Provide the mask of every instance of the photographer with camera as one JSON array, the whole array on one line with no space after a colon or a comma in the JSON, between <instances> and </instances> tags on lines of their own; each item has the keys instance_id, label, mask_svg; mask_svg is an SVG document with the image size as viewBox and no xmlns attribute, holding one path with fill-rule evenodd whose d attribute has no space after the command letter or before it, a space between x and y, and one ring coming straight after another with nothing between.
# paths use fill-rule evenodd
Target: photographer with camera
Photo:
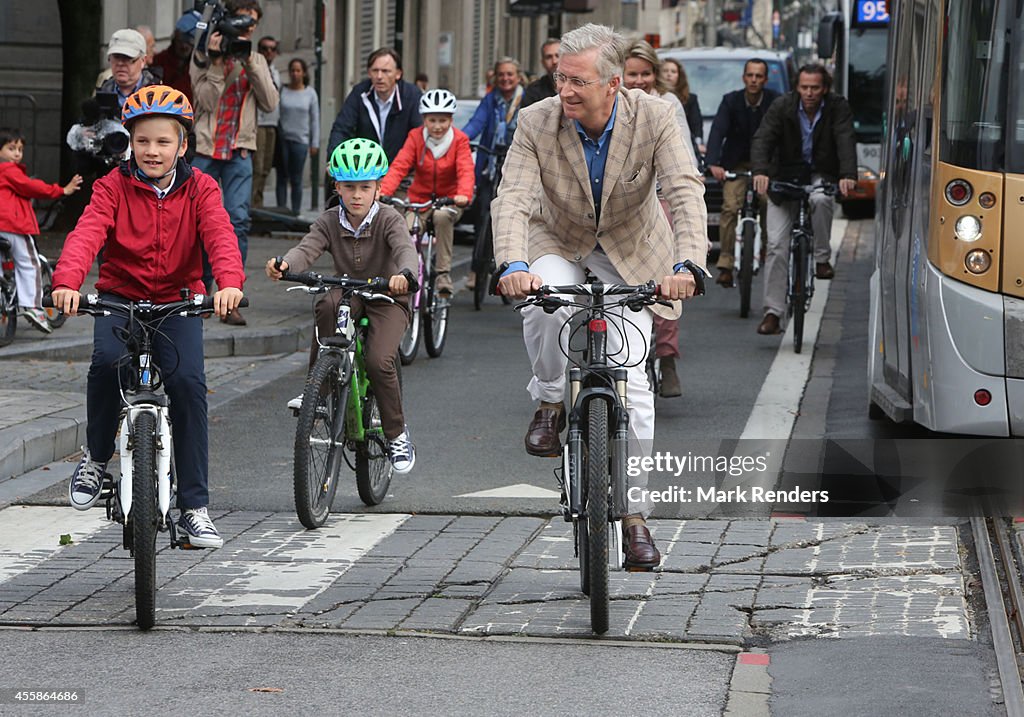
<instances>
[{"instance_id":1,"label":"photographer with camera","mask_svg":"<svg viewBox=\"0 0 1024 717\"><path fill-rule=\"evenodd\" d=\"M193 165L220 182L225 206L236 234L243 264L246 258L250 220L249 214L253 177L252 154L257 150L257 107L267 113L277 106L279 97L265 58L254 50L251 40L263 12L257 0L229 0L226 5L205 3L203 18L210 23L207 27L202 19L197 27L197 40L190 71L194 94L197 153ZM245 320L237 308L221 319L230 325L245 325ZM204 282L209 290L213 280L208 261L204 261Z\"/></svg>"}]
</instances>

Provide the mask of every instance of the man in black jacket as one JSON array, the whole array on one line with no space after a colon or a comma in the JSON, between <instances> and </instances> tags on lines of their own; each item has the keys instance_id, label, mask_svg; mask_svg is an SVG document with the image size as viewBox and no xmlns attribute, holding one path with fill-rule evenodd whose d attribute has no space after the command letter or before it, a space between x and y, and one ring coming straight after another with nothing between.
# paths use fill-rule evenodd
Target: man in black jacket
<instances>
[{"instance_id":1,"label":"man in black jacket","mask_svg":"<svg viewBox=\"0 0 1024 717\"><path fill-rule=\"evenodd\" d=\"M751 153L755 190L762 195L768 191L769 178L802 183L838 182L839 192L845 196L855 186L857 173L855 139L850 106L846 99L830 92L831 78L822 65L805 65L799 72L796 90L777 99L769 109L755 135ZM788 201L779 204L770 198L767 211L768 240L765 267L764 318L757 330L761 334L781 333L780 317L785 310L787 289L790 233L799 209L798 202ZM829 244L834 206L833 198L816 191L811 197L811 218L815 240L816 279L830 279L834 276Z\"/></svg>"},{"instance_id":2,"label":"man in black jacket","mask_svg":"<svg viewBox=\"0 0 1024 717\"><path fill-rule=\"evenodd\" d=\"M370 139L381 144L389 161L393 161L404 143L410 130L423 124L418 108L421 92L417 86L402 80L401 56L392 48L385 47L376 50L369 56L367 64L369 78L356 85L347 97L332 127L329 139L327 158L340 143L354 137Z\"/></svg>"},{"instance_id":3,"label":"man in black jacket","mask_svg":"<svg viewBox=\"0 0 1024 717\"><path fill-rule=\"evenodd\" d=\"M526 87L520 109L546 98L556 96L558 92L553 80L552 75L557 67L560 55L560 40L556 38L547 38L541 48L541 56L542 64L545 70L545 74L532 82Z\"/></svg>"},{"instance_id":4,"label":"man in black jacket","mask_svg":"<svg viewBox=\"0 0 1024 717\"><path fill-rule=\"evenodd\" d=\"M739 212L744 201L747 184L747 178L725 181L726 171L742 172L750 169L750 150L754 135L767 111L779 94L765 87L768 76L768 65L763 59L755 58L745 62L743 77L744 88L724 95L710 130L707 148L706 161L713 176L724 185L719 236L721 249L717 265L720 274L715 282L725 287L733 287L733 276L736 226Z\"/></svg>"}]
</instances>

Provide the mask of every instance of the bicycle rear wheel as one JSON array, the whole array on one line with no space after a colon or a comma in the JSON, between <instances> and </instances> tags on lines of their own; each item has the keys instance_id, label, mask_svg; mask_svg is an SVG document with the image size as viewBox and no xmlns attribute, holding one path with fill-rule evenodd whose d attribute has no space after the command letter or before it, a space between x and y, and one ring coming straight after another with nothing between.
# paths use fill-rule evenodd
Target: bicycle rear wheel
<instances>
[{"instance_id":1,"label":"bicycle rear wheel","mask_svg":"<svg viewBox=\"0 0 1024 717\"><path fill-rule=\"evenodd\" d=\"M364 441L356 445L356 476L358 493L364 504L371 506L380 504L387 495L393 472L393 468L387 455L387 440L384 434L379 406L371 385L367 390L362 410L365 435Z\"/></svg>"},{"instance_id":2,"label":"bicycle rear wheel","mask_svg":"<svg viewBox=\"0 0 1024 717\"><path fill-rule=\"evenodd\" d=\"M156 418L152 413L144 412L138 414L135 419L131 438L133 446L132 465L132 504L129 518L132 528L132 552L134 558L136 619L139 629L147 630L154 626L155 620L156 568L156 544L158 513L156 491L157 474L156 469Z\"/></svg>"},{"instance_id":3,"label":"bicycle rear wheel","mask_svg":"<svg viewBox=\"0 0 1024 717\"><path fill-rule=\"evenodd\" d=\"M427 288L426 299L422 306L422 319L424 338L424 342L428 355L432 358L440 357L446 341L448 320L449 302L440 299L436 291L435 273L436 256L432 256L431 264L430 281Z\"/></svg>"},{"instance_id":4,"label":"bicycle rear wheel","mask_svg":"<svg viewBox=\"0 0 1024 717\"><path fill-rule=\"evenodd\" d=\"M484 220L481 235L474 252L473 269L476 275L476 282L474 288L474 310L481 310L488 289L493 261L493 238L489 214Z\"/></svg>"},{"instance_id":5,"label":"bicycle rear wheel","mask_svg":"<svg viewBox=\"0 0 1024 717\"><path fill-rule=\"evenodd\" d=\"M599 634L606 632L609 626L608 537L609 514L608 405L602 400L591 400L588 407L589 415L587 443L587 496L586 503L587 569L589 580L590 609L592 630Z\"/></svg>"},{"instance_id":6,"label":"bicycle rear wheel","mask_svg":"<svg viewBox=\"0 0 1024 717\"><path fill-rule=\"evenodd\" d=\"M8 345L14 340L17 322L17 314L16 289L14 271L14 264L12 256L3 251L0 255L0 263L2 263L2 274L0 274L0 347Z\"/></svg>"},{"instance_id":7,"label":"bicycle rear wheel","mask_svg":"<svg viewBox=\"0 0 1024 717\"><path fill-rule=\"evenodd\" d=\"M750 310L753 272L754 250L756 227L750 222L743 223L742 236L741 261L739 273L740 303L740 318L747 318Z\"/></svg>"},{"instance_id":8,"label":"bicycle rear wheel","mask_svg":"<svg viewBox=\"0 0 1024 717\"><path fill-rule=\"evenodd\" d=\"M804 322L806 307L806 280L807 272L806 263L808 259L808 255L805 237L801 236L796 238L791 257L791 269L793 280L791 304L793 321L793 337L795 353L801 353L803 340Z\"/></svg>"},{"instance_id":9,"label":"bicycle rear wheel","mask_svg":"<svg viewBox=\"0 0 1024 717\"><path fill-rule=\"evenodd\" d=\"M302 404L299 411L294 447L293 470L293 488L296 510L301 523L308 529L320 528L328 517L338 485L338 477L343 458L344 426L347 399L350 388L350 368L347 357L328 351L318 358L304 388Z\"/></svg>"},{"instance_id":10,"label":"bicycle rear wheel","mask_svg":"<svg viewBox=\"0 0 1024 717\"><path fill-rule=\"evenodd\" d=\"M410 305L411 316L410 321L399 347L399 354L401 365L409 365L415 360L418 350L421 322L420 312L414 307ZM421 302L425 301L425 297L421 293L420 298Z\"/></svg>"},{"instance_id":11,"label":"bicycle rear wheel","mask_svg":"<svg viewBox=\"0 0 1024 717\"><path fill-rule=\"evenodd\" d=\"M52 269L48 261L40 261L42 292L43 297L52 295L52 280L53 274ZM67 316L61 311L54 307L47 307L43 309L47 316L48 322L53 329L60 328L66 322Z\"/></svg>"}]
</instances>

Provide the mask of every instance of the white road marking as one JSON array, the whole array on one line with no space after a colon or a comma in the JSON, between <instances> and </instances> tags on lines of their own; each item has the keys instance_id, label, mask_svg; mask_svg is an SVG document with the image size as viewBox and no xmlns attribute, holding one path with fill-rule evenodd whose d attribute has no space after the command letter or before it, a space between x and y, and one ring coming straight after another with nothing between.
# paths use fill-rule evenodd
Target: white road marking
<instances>
[{"instance_id":1,"label":"white road marking","mask_svg":"<svg viewBox=\"0 0 1024 717\"><path fill-rule=\"evenodd\" d=\"M35 567L62 549L60 542L61 535L70 534L74 543L83 542L100 529L110 524L102 508L79 512L69 506L22 506L18 505L0 510L0 583Z\"/></svg>"},{"instance_id":2,"label":"white road marking","mask_svg":"<svg viewBox=\"0 0 1024 717\"><path fill-rule=\"evenodd\" d=\"M459 498L469 497L474 498L528 498L557 499L561 496L559 492L527 484L515 484L494 489L485 490L453 496Z\"/></svg>"}]
</instances>

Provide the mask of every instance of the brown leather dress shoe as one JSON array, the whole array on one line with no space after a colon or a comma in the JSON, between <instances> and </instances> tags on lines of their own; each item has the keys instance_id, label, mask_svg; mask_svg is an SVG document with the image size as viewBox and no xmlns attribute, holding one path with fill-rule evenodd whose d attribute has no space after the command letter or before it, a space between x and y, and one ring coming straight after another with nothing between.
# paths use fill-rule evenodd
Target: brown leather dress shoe
<instances>
[{"instance_id":1,"label":"brown leather dress shoe","mask_svg":"<svg viewBox=\"0 0 1024 717\"><path fill-rule=\"evenodd\" d=\"M767 313L760 324L757 328L757 333L764 335L773 335L781 333L779 317L771 313Z\"/></svg>"},{"instance_id":2,"label":"brown leather dress shoe","mask_svg":"<svg viewBox=\"0 0 1024 717\"><path fill-rule=\"evenodd\" d=\"M525 440L525 446L528 454L540 457L559 457L561 448L559 433L565 428L566 422L564 406L560 404L555 408L542 406L537 410L529 425Z\"/></svg>"},{"instance_id":3,"label":"brown leather dress shoe","mask_svg":"<svg viewBox=\"0 0 1024 717\"><path fill-rule=\"evenodd\" d=\"M722 268L716 280L716 283L721 286L727 288L732 288L734 285L733 269Z\"/></svg>"},{"instance_id":4,"label":"brown leather dress shoe","mask_svg":"<svg viewBox=\"0 0 1024 717\"><path fill-rule=\"evenodd\" d=\"M646 525L638 524L624 529L624 567L628 569L637 569L650 570L657 567L661 561L661 556Z\"/></svg>"},{"instance_id":5,"label":"brown leather dress shoe","mask_svg":"<svg viewBox=\"0 0 1024 717\"><path fill-rule=\"evenodd\" d=\"M821 280L831 280L834 276L834 270L830 262L825 262L823 263L816 263L816 267L815 278Z\"/></svg>"},{"instance_id":6,"label":"brown leather dress shoe","mask_svg":"<svg viewBox=\"0 0 1024 717\"><path fill-rule=\"evenodd\" d=\"M239 309L235 308L230 311L229 314L221 319L222 322L233 326L245 326L247 323L245 319L240 313Z\"/></svg>"}]
</instances>

